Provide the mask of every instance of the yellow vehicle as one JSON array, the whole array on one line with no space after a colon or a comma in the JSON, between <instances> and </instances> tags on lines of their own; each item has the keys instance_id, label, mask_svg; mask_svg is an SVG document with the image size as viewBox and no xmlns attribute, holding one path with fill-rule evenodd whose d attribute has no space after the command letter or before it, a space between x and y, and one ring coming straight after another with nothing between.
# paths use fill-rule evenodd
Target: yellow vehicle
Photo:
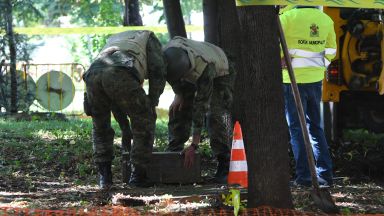
<instances>
[{"instance_id":1,"label":"yellow vehicle","mask_svg":"<svg viewBox=\"0 0 384 216\"><path fill-rule=\"evenodd\" d=\"M337 39L338 49L337 55L328 68L326 74L323 84L324 124L327 137L336 142L340 138L342 129L353 128L365 128L373 132L380 133L384 132L384 72L383 61L384 57L383 20L383 15L384 11L380 9L362 9L324 7L324 12L328 14L334 21Z\"/></svg>"}]
</instances>

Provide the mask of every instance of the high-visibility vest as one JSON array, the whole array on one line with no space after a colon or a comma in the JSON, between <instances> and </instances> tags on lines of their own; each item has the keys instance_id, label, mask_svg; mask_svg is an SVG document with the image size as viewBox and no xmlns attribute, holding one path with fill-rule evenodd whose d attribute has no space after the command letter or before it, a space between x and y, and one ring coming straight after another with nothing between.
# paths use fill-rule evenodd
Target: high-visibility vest
<instances>
[{"instance_id":1,"label":"high-visibility vest","mask_svg":"<svg viewBox=\"0 0 384 216\"><path fill-rule=\"evenodd\" d=\"M181 37L176 36L163 48L165 49L173 47L181 48L187 52L191 65L191 71L184 76L183 79L191 83L195 84L198 79L202 74L208 64L212 63L215 65L216 73L215 77L223 76L229 74L229 69L228 60L223 50L215 45L205 42L196 41Z\"/></svg>"},{"instance_id":2,"label":"high-visibility vest","mask_svg":"<svg viewBox=\"0 0 384 216\"><path fill-rule=\"evenodd\" d=\"M148 78L147 65L147 53L146 49L148 40L150 36L154 32L144 30L142 31L127 31L116 34L109 37L106 44L103 48L99 55L100 55L111 50L118 50L125 51L132 55L135 59L133 64L139 74L139 78L141 82Z\"/></svg>"},{"instance_id":3,"label":"high-visibility vest","mask_svg":"<svg viewBox=\"0 0 384 216\"><path fill-rule=\"evenodd\" d=\"M337 46L336 41L336 37L333 22L331 18L320 10L315 8L297 8L284 12L280 17L281 22L287 42L290 55L292 58L292 65L294 69L296 80L299 83L311 83L321 81L324 77L324 73L331 60L336 56ZM286 69L283 69L283 83L290 83L289 75Z\"/></svg>"}]
</instances>

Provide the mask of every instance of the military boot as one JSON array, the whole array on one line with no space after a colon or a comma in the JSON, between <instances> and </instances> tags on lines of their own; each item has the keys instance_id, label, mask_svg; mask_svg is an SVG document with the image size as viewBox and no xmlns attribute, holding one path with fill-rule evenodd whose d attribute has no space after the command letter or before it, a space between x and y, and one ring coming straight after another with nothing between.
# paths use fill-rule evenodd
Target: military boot
<instances>
[{"instance_id":1,"label":"military boot","mask_svg":"<svg viewBox=\"0 0 384 216\"><path fill-rule=\"evenodd\" d=\"M129 181L129 185L131 186L138 187L149 187L153 186L153 183L150 182L147 177L147 173L145 167L137 165L133 165L132 163L131 168L131 176Z\"/></svg>"},{"instance_id":2,"label":"military boot","mask_svg":"<svg viewBox=\"0 0 384 216\"><path fill-rule=\"evenodd\" d=\"M102 189L107 189L111 187L113 183L112 182L111 162L99 162L98 164L97 162L99 177L99 187Z\"/></svg>"},{"instance_id":3,"label":"military boot","mask_svg":"<svg viewBox=\"0 0 384 216\"><path fill-rule=\"evenodd\" d=\"M229 171L229 164L230 166L229 156L221 157L219 155L218 160L218 164L216 173L214 177L214 182L221 184L227 184L227 179Z\"/></svg>"}]
</instances>

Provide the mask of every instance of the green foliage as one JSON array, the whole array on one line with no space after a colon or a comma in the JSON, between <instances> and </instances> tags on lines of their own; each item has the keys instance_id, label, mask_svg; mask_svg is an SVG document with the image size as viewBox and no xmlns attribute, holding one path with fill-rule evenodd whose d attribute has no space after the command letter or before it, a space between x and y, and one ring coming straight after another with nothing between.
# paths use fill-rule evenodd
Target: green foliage
<instances>
[{"instance_id":1,"label":"green foliage","mask_svg":"<svg viewBox=\"0 0 384 216\"><path fill-rule=\"evenodd\" d=\"M82 24L88 26L118 26L122 24L122 18L123 14L124 6L122 1L115 0L111 0L95 1L85 0L87 1L74 1L71 6L70 16L72 14L72 23Z\"/></svg>"},{"instance_id":2,"label":"green foliage","mask_svg":"<svg viewBox=\"0 0 384 216\"><path fill-rule=\"evenodd\" d=\"M156 33L156 36L159 40L162 45L164 45L170 40L169 33Z\"/></svg>"},{"instance_id":3,"label":"green foliage","mask_svg":"<svg viewBox=\"0 0 384 216\"><path fill-rule=\"evenodd\" d=\"M12 10L13 20L13 25L20 26L28 26L38 22L38 21L42 20L42 15L37 7L35 7L34 2L30 0L21 1L19 0L11 0L11 4L12 8L8 8L4 0L0 4L0 14L5 14L9 13L9 10ZM14 33L14 38L16 46L16 59L29 62L30 58L29 54L36 48L36 45L32 45L28 43L29 39L27 36ZM10 59L9 54L8 45L9 47L9 39L6 33L6 27L7 25L6 20L3 15L1 20L0 18L0 58Z\"/></svg>"},{"instance_id":4,"label":"green foliage","mask_svg":"<svg viewBox=\"0 0 384 216\"><path fill-rule=\"evenodd\" d=\"M191 16L193 12L201 12L202 10L202 1L200 0L181 0L180 3L180 4L185 22L188 24L190 24L190 22ZM164 9L162 1L157 1L153 6L153 10L149 13L153 13L159 11L164 11ZM159 19L158 22L159 24L165 22L165 18L164 14L162 14Z\"/></svg>"},{"instance_id":5,"label":"green foliage","mask_svg":"<svg viewBox=\"0 0 384 216\"><path fill-rule=\"evenodd\" d=\"M223 204L227 205L228 206L232 206L234 210L234 215L237 216L240 210L244 209L245 207L244 203L241 202L240 191L239 189L230 189L228 194L222 194Z\"/></svg>"},{"instance_id":6,"label":"green foliage","mask_svg":"<svg viewBox=\"0 0 384 216\"><path fill-rule=\"evenodd\" d=\"M156 151L165 151L166 147L167 149L168 141L168 121L164 119L158 119L156 124L155 139L155 143Z\"/></svg>"},{"instance_id":7,"label":"green foliage","mask_svg":"<svg viewBox=\"0 0 384 216\"><path fill-rule=\"evenodd\" d=\"M351 210L349 208L345 207L344 209L343 207L341 211L343 215L348 215L352 214Z\"/></svg>"},{"instance_id":8,"label":"green foliage","mask_svg":"<svg viewBox=\"0 0 384 216\"><path fill-rule=\"evenodd\" d=\"M344 131L343 136L343 142L336 145L331 146L331 149L334 156L336 170L348 175L360 178L362 177L381 178L381 180L384 176L382 175L384 168L384 134L377 134L371 133L365 130L361 129L362 130L348 130Z\"/></svg>"},{"instance_id":9,"label":"green foliage","mask_svg":"<svg viewBox=\"0 0 384 216\"><path fill-rule=\"evenodd\" d=\"M87 35L85 36L81 36L80 42L80 46L83 48L79 50L84 54L84 55L88 57L89 62L92 62L96 57L100 51L104 46L105 45L107 40L110 35Z\"/></svg>"},{"instance_id":10,"label":"green foliage","mask_svg":"<svg viewBox=\"0 0 384 216\"><path fill-rule=\"evenodd\" d=\"M14 21L14 25L19 26L29 26L33 25L37 23L43 19L43 15L39 9L40 8L36 7L35 2L31 0L11 0L12 4L13 15ZM6 8L4 7L0 7L0 10L6 10Z\"/></svg>"},{"instance_id":11,"label":"green foliage","mask_svg":"<svg viewBox=\"0 0 384 216\"><path fill-rule=\"evenodd\" d=\"M123 2L118 0L105 0L101 1L85 0L80 1L74 0L58 0L54 1L44 0L37 0L36 4L39 5L44 14L45 19L44 24L51 26L59 26L58 18L62 16L71 16L71 23L86 26L116 26L121 25L122 21L123 7Z\"/></svg>"},{"instance_id":12,"label":"green foliage","mask_svg":"<svg viewBox=\"0 0 384 216\"><path fill-rule=\"evenodd\" d=\"M186 24L190 24L191 22L191 16L192 12L201 12L202 10L202 0L181 0L181 6L184 17L185 21L186 19Z\"/></svg>"}]
</instances>

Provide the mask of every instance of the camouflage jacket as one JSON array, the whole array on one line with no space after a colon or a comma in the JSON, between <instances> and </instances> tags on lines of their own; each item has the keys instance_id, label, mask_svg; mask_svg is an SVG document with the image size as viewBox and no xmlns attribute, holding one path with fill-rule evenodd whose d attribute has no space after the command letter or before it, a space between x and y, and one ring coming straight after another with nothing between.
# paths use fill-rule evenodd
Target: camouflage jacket
<instances>
[{"instance_id":1,"label":"camouflage jacket","mask_svg":"<svg viewBox=\"0 0 384 216\"><path fill-rule=\"evenodd\" d=\"M148 39L146 50L149 87L148 95L151 101L152 106L157 106L159 102L159 98L163 91L165 86L166 80L165 81L166 69L165 62L163 57L161 44L155 35L151 33ZM132 64L126 65L125 63L133 56L126 52L123 51L119 52L104 53L103 55L99 55L95 61L92 64L89 70L84 74L84 78L86 78L86 74L94 68L107 67L105 66L122 67L132 67ZM139 74L135 76L140 77ZM116 79L120 79L117 76Z\"/></svg>"},{"instance_id":2,"label":"camouflage jacket","mask_svg":"<svg viewBox=\"0 0 384 216\"><path fill-rule=\"evenodd\" d=\"M172 86L175 93L180 95L184 98L190 98L194 93L193 107L192 122L193 126L192 130L193 130L192 134L201 134L202 129L204 125L204 118L209 109L212 95L213 93L213 82L216 76L215 65L211 63L206 67L194 86L192 87L190 82L188 85L176 85Z\"/></svg>"}]
</instances>

